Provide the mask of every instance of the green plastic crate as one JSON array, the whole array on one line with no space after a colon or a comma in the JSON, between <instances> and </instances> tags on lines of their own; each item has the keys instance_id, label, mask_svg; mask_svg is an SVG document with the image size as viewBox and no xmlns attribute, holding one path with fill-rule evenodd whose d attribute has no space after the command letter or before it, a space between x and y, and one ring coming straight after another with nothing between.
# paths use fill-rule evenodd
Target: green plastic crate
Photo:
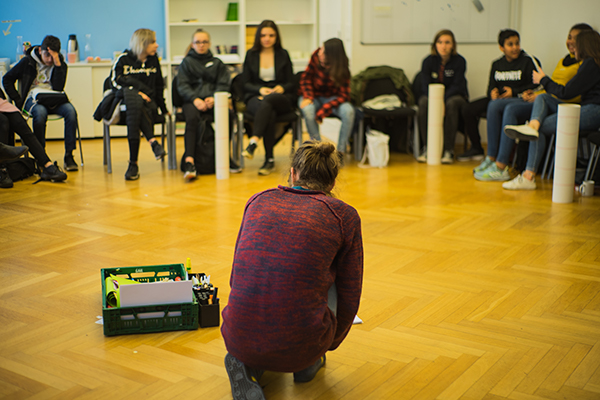
<instances>
[{"instance_id":1,"label":"green plastic crate","mask_svg":"<svg viewBox=\"0 0 600 400\"><path fill-rule=\"evenodd\" d=\"M105 292L105 279L111 275L121 276L141 282L154 282L166 278L185 277L185 269L183 264L113 268L101 269L103 316L104 335L109 336L125 334L146 333L180 330L193 330L198 329L199 320L199 305L194 297L191 303L112 308L107 307ZM148 314L152 315L148 319Z\"/></svg>"}]
</instances>

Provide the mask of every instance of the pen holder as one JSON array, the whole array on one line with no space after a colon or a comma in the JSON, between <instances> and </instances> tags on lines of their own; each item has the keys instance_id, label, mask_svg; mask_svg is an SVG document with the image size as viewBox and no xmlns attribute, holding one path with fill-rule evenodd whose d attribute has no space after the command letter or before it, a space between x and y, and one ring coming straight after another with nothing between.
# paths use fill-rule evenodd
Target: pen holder
<instances>
[{"instance_id":1,"label":"pen holder","mask_svg":"<svg viewBox=\"0 0 600 400\"><path fill-rule=\"evenodd\" d=\"M220 324L220 304L211 304L209 305L200 305L199 310L199 322L201 328L214 327L218 327Z\"/></svg>"}]
</instances>

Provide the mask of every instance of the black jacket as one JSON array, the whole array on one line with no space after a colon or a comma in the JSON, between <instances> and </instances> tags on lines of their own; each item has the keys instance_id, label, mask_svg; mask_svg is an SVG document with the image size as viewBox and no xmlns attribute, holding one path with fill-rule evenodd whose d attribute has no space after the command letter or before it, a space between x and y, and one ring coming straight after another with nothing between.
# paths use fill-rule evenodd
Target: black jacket
<instances>
[{"instance_id":1,"label":"black jacket","mask_svg":"<svg viewBox=\"0 0 600 400\"><path fill-rule=\"evenodd\" d=\"M260 73L260 51L249 50L246 55L243 68L242 79L244 86L245 98L245 102L256 96L260 95L259 91L261 87L267 87L272 88L278 85L282 86L284 90L284 94L292 96L292 102L294 102L295 92L296 90L292 63L287 51L283 48L275 49L274 61L275 65L275 80L270 82L265 82L259 77Z\"/></svg>"},{"instance_id":2,"label":"black jacket","mask_svg":"<svg viewBox=\"0 0 600 400\"><path fill-rule=\"evenodd\" d=\"M113 89L118 90L124 88L131 87L144 93L152 99L161 110L163 114L167 113L164 96L164 80L162 74L161 67L157 56L148 56L145 62L140 61L130 50L125 50L114 63L111 72L110 78Z\"/></svg>"},{"instance_id":3,"label":"black jacket","mask_svg":"<svg viewBox=\"0 0 600 400\"><path fill-rule=\"evenodd\" d=\"M214 97L215 92L222 91L229 91L230 74L227 68L220 59L214 57L210 51L206 54L199 54L193 49L191 49L180 65L177 77L177 90L182 99L186 103L193 103L194 99L199 98L203 100L208 97Z\"/></svg>"},{"instance_id":4,"label":"black jacket","mask_svg":"<svg viewBox=\"0 0 600 400\"><path fill-rule=\"evenodd\" d=\"M582 63L578 70L577 74L570 80L564 86L556 83L546 75L540 82L544 87L547 92L554 95L560 99L570 99L581 94L581 105L592 104L600 104L600 66L591 58L587 58Z\"/></svg>"},{"instance_id":5,"label":"black jacket","mask_svg":"<svg viewBox=\"0 0 600 400\"><path fill-rule=\"evenodd\" d=\"M527 90L536 88L538 85L534 84L532 80L532 74L535 68L532 59L522 51L519 57L509 62L504 55L492 63L487 92L487 96L491 98L491 91L496 87L501 93L505 86L512 88L512 97L516 97L520 94ZM536 59L536 60L541 67L541 63Z\"/></svg>"},{"instance_id":6,"label":"black jacket","mask_svg":"<svg viewBox=\"0 0 600 400\"><path fill-rule=\"evenodd\" d=\"M468 95L467 82L465 77L466 69L466 61L462 56L458 55L452 55L450 59L444 67L443 77L438 76L441 65L441 57L435 55L431 55L424 59L421 71L422 73L421 94L428 94L428 85L432 83L442 83L445 87L445 100L455 95L460 95L468 100Z\"/></svg>"},{"instance_id":7,"label":"black jacket","mask_svg":"<svg viewBox=\"0 0 600 400\"><path fill-rule=\"evenodd\" d=\"M35 52L36 56L41 60L40 50L40 46L35 46L27 50L26 56L22 59L10 70L4 76L2 81L5 91L9 98L13 100L18 108L22 109L28 94L33 83L37 76L37 63L31 52ZM59 67L53 67L50 78L52 89L58 91L63 91L66 83L67 71L68 68L62 55L63 54L59 54L59 58L61 63ZM15 84L18 79L20 82L21 88L21 92L17 91Z\"/></svg>"}]
</instances>

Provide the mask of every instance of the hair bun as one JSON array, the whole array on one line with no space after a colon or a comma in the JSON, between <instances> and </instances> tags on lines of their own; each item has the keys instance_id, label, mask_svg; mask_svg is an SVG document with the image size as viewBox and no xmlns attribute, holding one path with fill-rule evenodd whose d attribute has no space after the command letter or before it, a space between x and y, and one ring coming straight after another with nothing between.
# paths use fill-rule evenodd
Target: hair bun
<instances>
[{"instance_id":1,"label":"hair bun","mask_svg":"<svg viewBox=\"0 0 600 400\"><path fill-rule=\"evenodd\" d=\"M332 143L326 142L322 142L318 144L318 149L323 155L327 157L331 155L335 151L335 147Z\"/></svg>"}]
</instances>

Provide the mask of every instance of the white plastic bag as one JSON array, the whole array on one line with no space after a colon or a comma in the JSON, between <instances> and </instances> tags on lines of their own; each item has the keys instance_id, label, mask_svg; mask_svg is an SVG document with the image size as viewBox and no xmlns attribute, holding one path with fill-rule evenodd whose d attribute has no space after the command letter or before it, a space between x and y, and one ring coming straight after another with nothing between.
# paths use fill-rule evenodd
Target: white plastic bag
<instances>
[{"instance_id":1,"label":"white plastic bag","mask_svg":"<svg viewBox=\"0 0 600 400\"><path fill-rule=\"evenodd\" d=\"M359 167L367 168L366 161L368 157L370 167L382 168L388 165L389 157L389 136L379 131L369 129L366 133L366 140L367 142L364 151L363 157L359 165Z\"/></svg>"}]
</instances>

